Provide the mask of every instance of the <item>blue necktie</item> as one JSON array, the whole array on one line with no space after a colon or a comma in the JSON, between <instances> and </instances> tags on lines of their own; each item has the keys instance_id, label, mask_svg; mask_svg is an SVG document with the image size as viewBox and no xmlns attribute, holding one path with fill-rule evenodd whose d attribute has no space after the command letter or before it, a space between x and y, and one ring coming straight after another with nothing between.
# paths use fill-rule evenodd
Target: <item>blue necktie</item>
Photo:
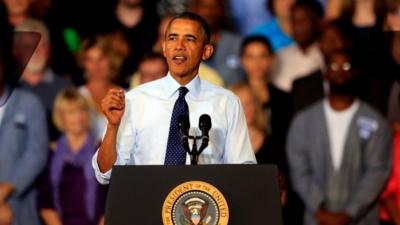
<instances>
[{"instance_id":1,"label":"blue necktie","mask_svg":"<svg viewBox=\"0 0 400 225\"><path fill-rule=\"evenodd\" d=\"M172 114L170 126L165 159L165 165L184 165L186 161L186 152L180 140L180 135L178 125L178 118L182 115L189 117L189 111L187 103L185 100L185 96L188 92L188 89L185 87L179 87L179 96L175 103L174 108Z\"/></svg>"}]
</instances>

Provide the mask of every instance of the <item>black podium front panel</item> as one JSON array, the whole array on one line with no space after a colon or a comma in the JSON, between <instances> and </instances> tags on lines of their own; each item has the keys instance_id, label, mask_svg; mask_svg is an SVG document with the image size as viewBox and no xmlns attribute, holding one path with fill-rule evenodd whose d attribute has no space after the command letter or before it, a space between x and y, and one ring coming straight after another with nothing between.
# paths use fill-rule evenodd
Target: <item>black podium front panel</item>
<instances>
[{"instance_id":1,"label":"black podium front panel","mask_svg":"<svg viewBox=\"0 0 400 225\"><path fill-rule=\"evenodd\" d=\"M164 202L169 193L176 187L181 184L190 181L202 181L210 184L217 188L224 196L228 204L229 210L229 225L258 225L262 224L277 225L282 225L281 211L279 199L278 178L276 166L262 165L200 165L198 166L115 166L113 169L111 182L106 205L106 225L132 225L136 224L145 225L158 225L162 224L162 210Z\"/></svg>"}]
</instances>

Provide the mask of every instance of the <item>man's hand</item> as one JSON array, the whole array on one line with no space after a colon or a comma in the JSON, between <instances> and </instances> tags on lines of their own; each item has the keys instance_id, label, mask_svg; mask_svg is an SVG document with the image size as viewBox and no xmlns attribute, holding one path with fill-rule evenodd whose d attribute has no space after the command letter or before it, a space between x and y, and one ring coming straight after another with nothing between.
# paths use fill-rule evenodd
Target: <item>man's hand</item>
<instances>
[{"instance_id":1,"label":"man's hand","mask_svg":"<svg viewBox=\"0 0 400 225\"><path fill-rule=\"evenodd\" d=\"M14 186L8 183L0 182L0 205L4 204L9 196L11 195L15 188L14 187Z\"/></svg>"},{"instance_id":2,"label":"man's hand","mask_svg":"<svg viewBox=\"0 0 400 225\"><path fill-rule=\"evenodd\" d=\"M110 89L105 97L102 101L101 104L101 108L108 121L109 125L113 126L118 127L121 121L121 119L124 113L125 107L125 98L124 91L121 89Z\"/></svg>"},{"instance_id":3,"label":"man's hand","mask_svg":"<svg viewBox=\"0 0 400 225\"><path fill-rule=\"evenodd\" d=\"M351 218L347 213L343 212L334 213L327 210L323 208L320 208L317 212L316 216L317 222L318 225L346 225L350 224L351 220Z\"/></svg>"}]
</instances>

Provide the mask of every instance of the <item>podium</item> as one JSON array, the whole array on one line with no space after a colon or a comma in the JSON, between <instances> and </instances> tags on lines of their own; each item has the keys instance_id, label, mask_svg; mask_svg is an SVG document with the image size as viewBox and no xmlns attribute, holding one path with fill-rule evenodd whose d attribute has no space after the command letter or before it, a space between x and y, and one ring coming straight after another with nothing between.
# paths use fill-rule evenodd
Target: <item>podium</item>
<instances>
[{"instance_id":1,"label":"podium","mask_svg":"<svg viewBox=\"0 0 400 225\"><path fill-rule=\"evenodd\" d=\"M133 225L137 224L144 225L188 225L193 224L206 225L258 225L262 224L275 225L282 225L281 209L279 195L277 167L270 165L199 165L197 166L114 166L107 198L105 220L105 225Z\"/></svg>"}]
</instances>

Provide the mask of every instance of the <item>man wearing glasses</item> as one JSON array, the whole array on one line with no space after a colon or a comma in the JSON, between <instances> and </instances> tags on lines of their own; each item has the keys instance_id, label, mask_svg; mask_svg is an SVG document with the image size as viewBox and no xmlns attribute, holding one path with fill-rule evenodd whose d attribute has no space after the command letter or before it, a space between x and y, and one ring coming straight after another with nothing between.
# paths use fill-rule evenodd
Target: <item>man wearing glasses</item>
<instances>
[{"instance_id":1,"label":"man wearing glasses","mask_svg":"<svg viewBox=\"0 0 400 225\"><path fill-rule=\"evenodd\" d=\"M327 69L325 77L329 84L329 92L328 96L300 112L294 119L289 132L287 143L288 158L294 190L298 193L305 205L304 224L333 224L338 225L357 224L379 224L377 199L390 171L391 131L383 118L373 109L365 103L357 98L357 91L359 86L357 69L351 53L344 50L332 52L327 59Z\"/></svg>"}]
</instances>

